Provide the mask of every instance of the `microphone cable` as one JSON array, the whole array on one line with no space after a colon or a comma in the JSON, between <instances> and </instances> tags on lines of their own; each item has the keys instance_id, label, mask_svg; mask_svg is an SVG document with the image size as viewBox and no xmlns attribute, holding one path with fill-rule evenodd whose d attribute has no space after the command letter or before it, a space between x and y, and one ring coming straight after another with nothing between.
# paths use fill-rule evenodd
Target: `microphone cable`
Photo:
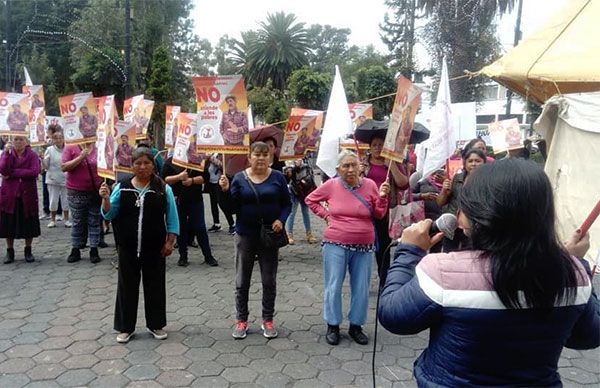
<instances>
[{"instance_id":1,"label":"microphone cable","mask_svg":"<svg viewBox=\"0 0 600 388\"><path fill-rule=\"evenodd\" d=\"M379 277L378 284L378 290L376 302L375 321L375 325L373 339L373 343L372 366L371 364L372 372L372 380L373 388L376 388L375 364L376 352L377 341L378 325L378 311L380 300L381 293L382 289L385 284L381 285L381 277ZM396 240L392 240L392 241L387 247L384 252L383 256L385 256L392 246L398 245ZM390 267L392 259L390 255Z\"/></svg>"}]
</instances>

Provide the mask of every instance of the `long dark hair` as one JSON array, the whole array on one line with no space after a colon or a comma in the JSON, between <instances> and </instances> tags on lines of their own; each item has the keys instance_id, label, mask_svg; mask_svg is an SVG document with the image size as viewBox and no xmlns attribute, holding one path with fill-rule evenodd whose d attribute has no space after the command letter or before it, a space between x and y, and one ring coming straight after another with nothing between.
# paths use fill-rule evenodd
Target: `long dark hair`
<instances>
[{"instance_id":1,"label":"long dark hair","mask_svg":"<svg viewBox=\"0 0 600 388\"><path fill-rule=\"evenodd\" d=\"M462 153L463 169L463 173L465 177L469 174L468 173L466 167L466 162L469 157L473 154L475 154L480 157L483 161L484 165L485 163L486 165L487 161L486 155L480 150L471 148L473 149L469 149Z\"/></svg>"},{"instance_id":2,"label":"long dark hair","mask_svg":"<svg viewBox=\"0 0 600 388\"><path fill-rule=\"evenodd\" d=\"M552 189L549 181L543 170L533 162L515 159L508 159L479 167L471 176L463 188L460 198L460 209L470 221L473 249L480 250L491 260L493 286L503 304L510 308L551 308L557 303L572 301L575 296L576 276L574 266L568 254L559 242L555 230L555 213ZM519 298L520 291L524 294L524 299Z\"/></svg>"}]
</instances>

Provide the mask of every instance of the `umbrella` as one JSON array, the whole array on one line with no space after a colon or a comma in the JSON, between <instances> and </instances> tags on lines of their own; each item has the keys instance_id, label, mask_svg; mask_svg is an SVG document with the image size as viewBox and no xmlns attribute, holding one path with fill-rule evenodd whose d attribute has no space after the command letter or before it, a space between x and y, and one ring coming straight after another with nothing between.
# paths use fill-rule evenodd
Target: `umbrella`
<instances>
[{"instance_id":1,"label":"umbrella","mask_svg":"<svg viewBox=\"0 0 600 388\"><path fill-rule=\"evenodd\" d=\"M250 144L259 141L263 141L268 138L275 138L277 150L281 147L283 141L283 137L284 133L281 129L273 125L266 125L262 126L258 126L249 131L250 137Z\"/></svg>"},{"instance_id":2,"label":"umbrella","mask_svg":"<svg viewBox=\"0 0 600 388\"><path fill-rule=\"evenodd\" d=\"M357 141L369 144L374 136L385 137L389 125L389 121L380 121L368 119L356 129L354 134ZM409 144L417 144L429 138L430 131L426 127L415 121L409 142Z\"/></svg>"}]
</instances>

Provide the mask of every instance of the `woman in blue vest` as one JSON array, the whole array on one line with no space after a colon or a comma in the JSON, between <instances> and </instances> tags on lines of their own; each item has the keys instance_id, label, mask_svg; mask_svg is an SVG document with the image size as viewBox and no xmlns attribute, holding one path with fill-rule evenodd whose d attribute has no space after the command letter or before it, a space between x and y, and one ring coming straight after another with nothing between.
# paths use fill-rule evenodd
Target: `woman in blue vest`
<instances>
[{"instance_id":1,"label":"woman in blue vest","mask_svg":"<svg viewBox=\"0 0 600 388\"><path fill-rule=\"evenodd\" d=\"M106 183L102 184L99 192L102 199L101 211L104 218L114 222L119 257L117 294L115 313L114 328L118 331L117 342L126 344L132 336L136 326L140 279L143 278L146 325L151 334L157 339L167 339L167 334L163 329L166 323L165 258L172 253L176 236L179 232L179 222L174 198L171 188L154 174L155 164L151 150L146 147L138 147L132 154L132 163L134 176L117 184L111 193Z\"/></svg>"}]
</instances>

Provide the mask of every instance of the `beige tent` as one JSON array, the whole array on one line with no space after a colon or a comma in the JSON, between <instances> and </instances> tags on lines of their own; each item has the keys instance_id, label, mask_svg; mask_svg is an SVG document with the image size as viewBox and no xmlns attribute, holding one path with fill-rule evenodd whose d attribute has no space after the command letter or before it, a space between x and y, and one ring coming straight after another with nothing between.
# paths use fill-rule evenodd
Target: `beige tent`
<instances>
[{"instance_id":1,"label":"beige tent","mask_svg":"<svg viewBox=\"0 0 600 388\"><path fill-rule=\"evenodd\" d=\"M553 97L547 102L541 115L533 126L546 139L548 147L548 154L545 170L553 186L558 223L556 228L564 241L581 225L600 198L600 92L572 94ZM600 247L600 218L590 230L593 245L586 257L596 263Z\"/></svg>"},{"instance_id":2,"label":"beige tent","mask_svg":"<svg viewBox=\"0 0 600 388\"><path fill-rule=\"evenodd\" d=\"M483 74L532 101L542 104L554 95L559 94L587 92L600 90L600 0L570 0L564 9L552 17L542 28L522 41L497 61L483 68L478 74Z\"/></svg>"}]
</instances>

